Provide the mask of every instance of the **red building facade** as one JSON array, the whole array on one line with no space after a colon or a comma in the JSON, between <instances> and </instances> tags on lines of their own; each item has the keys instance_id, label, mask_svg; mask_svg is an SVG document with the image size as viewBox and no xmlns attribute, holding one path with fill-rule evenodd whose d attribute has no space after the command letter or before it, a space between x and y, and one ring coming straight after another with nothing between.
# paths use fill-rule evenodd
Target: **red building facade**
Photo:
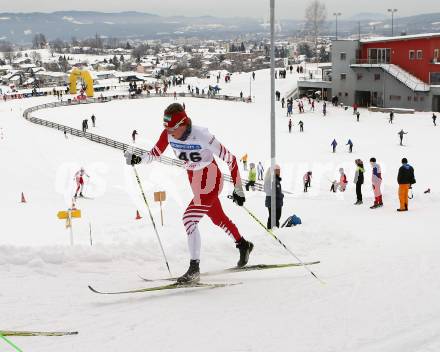
<instances>
[{"instance_id":1,"label":"red building facade","mask_svg":"<svg viewBox=\"0 0 440 352\"><path fill-rule=\"evenodd\" d=\"M365 40L360 43L359 59L362 62L370 63L393 64L398 66L424 82L428 84L440 84L440 33L431 34L408 36Z\"/></svg>"}]
</instances>

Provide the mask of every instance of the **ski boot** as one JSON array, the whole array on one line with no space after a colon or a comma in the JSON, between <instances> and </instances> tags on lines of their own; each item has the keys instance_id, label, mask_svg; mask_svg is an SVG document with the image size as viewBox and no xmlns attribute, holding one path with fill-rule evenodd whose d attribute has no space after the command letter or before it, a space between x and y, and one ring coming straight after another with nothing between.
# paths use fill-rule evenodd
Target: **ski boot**
<instances>
[{"instance_id":1,"label":"ski boot","mask_svg":"<svg viewBox=\"0 0 440 352\"><path fill-rule=\"evenodd\" d=\"M190 260L190 264L189 268L186 273L181 276L177 279L177 283L182 285L187 284L196 283L200 281L200 277L199 260Z\"/></svg>"},{"instance_id":2,"label":"ski boot","mask_svg":"<svg viewBox=\"0 0 440 352\"><path fill-rule=\"evenodd\" d=\"M81 191L79 195L82 199L84 197Z\"/></svg>"},{"instance_id":3,"label":"ski boot","mask_svg":"<svg viewBox=\"0 0 440 352\"><path fill-rule=\"evenodd\" d=\"M359 200L358 201L357 200L355 204L354 202L354 205L359 205L363 204L363 202Z\"/></svg>"},{"instance_id":4,"label":"ski boot","mask_svg":"<svg viewBox=\"0 0 440 352\"><path fill-rule=\"evenodd\" d=\"M249 255L253 249L254 246L252 242L246 241L243 237L237 242L236 243L236 248L238 248L240 253L240 258L238 262L237 263L237 267L242 267L246 265L249 259Z\"/></svg>"},{"instance_id":5,"label":"ski boot","mask_svg":"<svg viewBox=\"0 0 440 352\"><path fill-rule=\"evenodd\" d=\"M405 205L404 209L398 208L397 211L400 212L408 211L408 207L409 206Z\"/></svg>"}]
</instances>

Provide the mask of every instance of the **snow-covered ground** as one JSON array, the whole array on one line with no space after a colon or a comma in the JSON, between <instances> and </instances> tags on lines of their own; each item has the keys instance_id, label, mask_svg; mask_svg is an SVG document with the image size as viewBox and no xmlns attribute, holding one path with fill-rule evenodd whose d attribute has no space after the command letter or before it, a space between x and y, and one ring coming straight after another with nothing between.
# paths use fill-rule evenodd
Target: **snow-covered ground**
<instances>
[{"instance_id":1,"label":"snow-covered ground","mask_svg":"<svg viewBox=\"0 0 440 352\"><path fill-rule=\"evenodd\" d=\"M361 110L360 122L356 122L351 112L329 106L327 117L322 117L320 103L312 113L305 101L306 114L293 114L294 131L288 134L285 112L277 101L277 159L282 168L283 188L294 193L286 196L282 220L295 212L304 222L300 227L276 230L277 235L304 261L321 260L311 269L327 283L323 286L302 268L223 275L204 281L215 282L243 282L238 286L213 290L197 289L119 296L99 296L86 289L89 283L101 290L119 290L149 286L136 275L156 278L168 276L159 246L132 172L119 151L71 136L67 139L58 131L31 124L21 117L24 108L50 101L50 96L0 103L0 215L1 330L76 330L80 335L68 337L17 337L11 339L24 351L42 352L61 351L305 351L394 351L423 352L440 350L440 306L439 299L438 229L439 195L437 188L440 167L433 158L440 145L439 130L433 126L428 113L396 116L394 125L388 124L387 115ZM269 165L269 76L267 70L256 72L256 80L251 82L256 102L252 104L185 98L187 112L195 124L207 126L238 158L247 152L251 161ZM160 133L163 110L173 98L152 98L36 111L33 115L80 129L82 120L96 114L97 125L91 132L129 143L133 128L139 132L137 145L150 148ZM180 220L191 195L184 170L155 163L138 168L156 222L160 223L159 205L153 202L153 191L166 190L168 198L164 205L164 227L158 227L173 274L185 272L188 264L185 232ZM231 188L224 187L222 204L243 235L256 244L249 264L296 261L242 210L225 198ZM200 225L202 236L202 271L233 267L239 257L233 241L205 218ZM56 218L57 212L70 206L74 172L83 165L90 176L85 192L91 199L79 199L77 205L82 211L82 218L73 220L75 246L71 248L64 222ZM414 167L417 181L408 213L396 213L398 205L396 178L400 160L405 155ZM372 199L368 161L374 155L383 168L385 207L375 210L368 209ZM353 182L355 158L362 158L366 165L366 182L363 188L365 205L353 206L355 195ZM233 74L231 84L220 83L222 94L249 94L249 74ZM264 194L247 192L247 206L265 222ZM346 193L329 193L330 183L337 177L339 167L344 167L350 182ZM294 87L296 75L287 75L287 80L277 80L277 87L283 94ZM312 187L307 195L302 192L302 175L309 170L313 171ZM188 79L188 83L204 88L216 80ZM399 146L397 132L403 128L406 132L403 148ZM354 152L349 154L345 145L349 137L354 143ZM332 154L330 144L335 137L339 144L336 154ZM302 118L306 132L299 134L297 123ZM0 339L0 351L14 351ZM138 208L144 219L134 220ZM22 191L28 203L19 203ZM90 229L94 243L90 247Z\"/></svg>"}]
</instances>

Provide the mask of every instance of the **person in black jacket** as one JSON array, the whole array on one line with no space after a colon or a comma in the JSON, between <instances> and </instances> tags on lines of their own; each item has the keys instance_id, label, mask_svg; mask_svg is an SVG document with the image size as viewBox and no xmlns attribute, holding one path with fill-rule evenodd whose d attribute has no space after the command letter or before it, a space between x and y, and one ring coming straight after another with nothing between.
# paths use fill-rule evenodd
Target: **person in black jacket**
<instances>
[{"instance_id":1,"label":"person in black jacket","mask_svg":"<svg viewBox=\"0 0 440 352\"><path fill-rule=\"evenodd\" d=\"M355 205L359 205L363 204L362 193L362 185L364 182L364 171L365 173L364 166L362 160L358 159L355 160L356 168L354 182L356 185L356 191L357 199L356 203L353 204Z\"/></svg>"},{"instance_id":2,"label":"person in black jacket","mask_svg":"<svg viewBox=\"0 0 440 352\"><path fill-rule=\"evenodd\" d=\"M414 170L412 166L408 164L408 160L404 157L402 160L402 166L399 168L397 180L399 185L399 192L400 208L396 210L400 212L404 211L408 211L408 192L411 185L416 183L414 174Z\"/></svg>"},{"instance_id":3,"label":"person in black jacket","mask_svg":"<svg viewBox=\"0 0 440 352\"><path fill-rule=\"evenodd\" d=\"M282 211L284 194L283 194L281 186L280 167L279 165L275 165L274 169L275 173L276 183L276 219L275 226L279 228L280 226L280 220ZM267 228L270 229L272 228L271 209L271 192L272 188L271 179L271 169L269 168L266 173L264 183L264 190L266 194L265 205L268 209L269 215L267 223Z\"/></svg>"}]
</instances>

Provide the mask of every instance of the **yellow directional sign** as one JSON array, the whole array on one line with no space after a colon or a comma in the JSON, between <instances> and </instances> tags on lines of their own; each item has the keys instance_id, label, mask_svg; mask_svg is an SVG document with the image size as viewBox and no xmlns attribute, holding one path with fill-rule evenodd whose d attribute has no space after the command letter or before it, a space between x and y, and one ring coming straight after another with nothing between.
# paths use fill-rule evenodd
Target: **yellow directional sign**
<instances>
[{"instance_id":1,"label":"yellow directional sign","mask_svg":"<svg viewBox=\"0 0 440 352\"><path fill-rule=\"evenodd\" d=\"M81 218L81 210L77 209L73 209L75 210L71 210L70 213L72 218ZM59 211L57 215L58 218L61 219L67 219L68 217L69 212L67 211Z\"/></svg>"}]
</instances>

